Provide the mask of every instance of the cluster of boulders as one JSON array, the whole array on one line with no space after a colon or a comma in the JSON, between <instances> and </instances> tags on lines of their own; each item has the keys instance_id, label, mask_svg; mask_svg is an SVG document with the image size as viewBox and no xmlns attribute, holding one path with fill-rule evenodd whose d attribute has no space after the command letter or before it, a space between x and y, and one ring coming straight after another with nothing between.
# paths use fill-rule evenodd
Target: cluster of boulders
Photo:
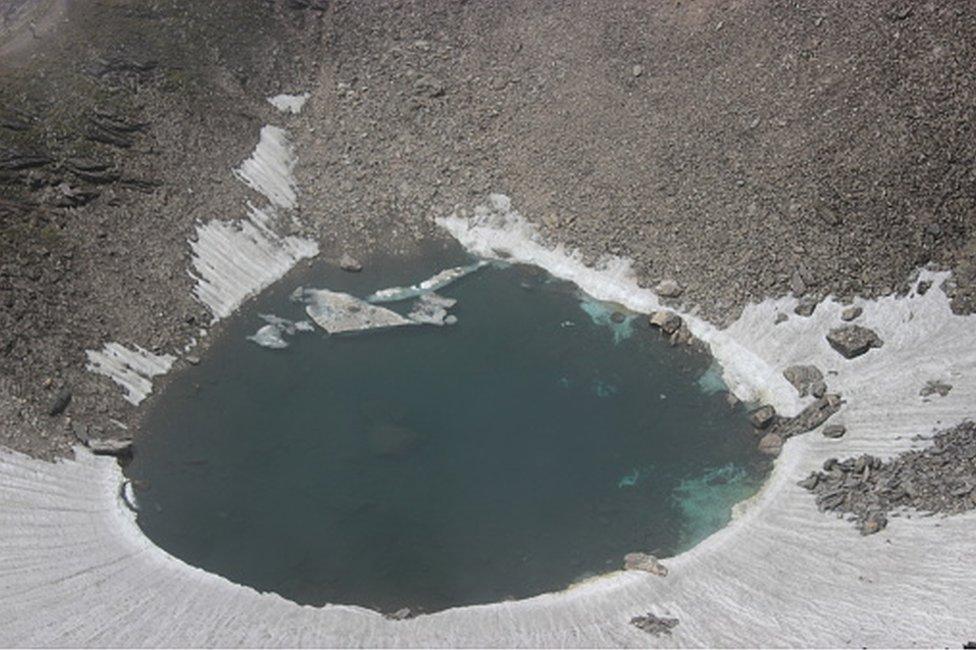
<instances>
[{"instance_id":1,"label":"cluster of boulders","mask_svg":"<svg viewBox=\"0 0 976 650\"><path fill-rule=\"evenodd\" d=\"M655 556L641 552L632 552L624 556L624 569L631 571L643 571L661 577L666 577L668 574L668 570Z\"/></svg>"},{"instance_id":2,"label":"cluster of boulders","mask_svg":"<svg viewBox=\"0 0 976 650\"><path fill-rule=\"evenodd\" d=\"M671 310L661 309L651 313L649 317L649 324L653 327L659 329L663 336L667 337L671 345L692 345L696 340L681 317ZM664 279L656 285L654 291L660 297L666 299L675 299L681 296L684 288L672 279Z\"/></svg>"},{"instance_id":3,"label":"cluster of boulders","mask_svg":"<svg viewBox=\"0 0 976 650\"><path fill-rule=\"evenodd\" d=\"M643 631L656 636L664 635L671 636L671 630L678 625L679 621L677 618L665 617L659 617L650 612L644 615L633 617L630 623Z\"/></svg>"},{"instance_id":4,"label":"cluster of boulders","mask_svg":"<svg viewBox=\"0 0 976 650\"><path fill-rule=\"evenodd\" d=\"M798 485L814 492L820 511L832 511L852 516L864 535L877 532L886 526L888 514L897 509L910 508L921 512L954 514L976 508L976 422L965 422L934 437L930 447L906 452L886 462L868 454L840 461L832 457L824 463L823 469L800 481Z\"/></svg>"},{"instance_id":5,"label":"cluster of boulders","mask_svg":"<svg viewBox=\"0 0 976 650\"><path fill-rule=\"evenodd\" d=\"M783 373L796 387L801 396L812 394L818 398L793 418L779 416L771 405L760 406L749 413L749 419L756 430L763 433L759 443L759 451L774 456L779 454L786 439L818 428L841 408L843 401L839 394L826 392L827 388L819 370L812 366L793 366ZM826 437L841 437L844 432L844 427L840 425L829 425L822 430Z\"/></svg>"}]
</instances>

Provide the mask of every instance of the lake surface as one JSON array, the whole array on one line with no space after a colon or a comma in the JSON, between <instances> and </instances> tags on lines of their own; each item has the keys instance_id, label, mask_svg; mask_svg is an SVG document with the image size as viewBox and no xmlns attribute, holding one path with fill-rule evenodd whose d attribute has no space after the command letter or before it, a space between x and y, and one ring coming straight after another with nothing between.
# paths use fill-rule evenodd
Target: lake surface
<instances>
[{"instance_id":1,"label":"lake surface","mask_svg":"<svg viewBox=\"0 0 976 650\"><path fill-rule=\"evenodd\" d=\"M128 476L136 480L140 528L161 547L181 559L242 584L305 604L353 603L389 612L406 606L418 612L527 596L564 588L576 580L620 568L623 554L639 550L667 556L688 548L727 523L731 505L755 492L768 471L742 407L729 407L708 356L670 347L640 316L614 312L614 307L585 299L571 286L530 267L484 267L437 292L457 300L455 326L423 325L329 337L321 329L284 336L290 347L271 351L246 339L261 326L260 312L300 321L305 307L286 298L298 284L348 292L361 297L388 285L417 282L452 263L471 262L448 252L432 260L375 267L355 276L321 266L296 272L225 323L200 365L178 372L152 401ZM384 304L406 315L412 301Z\"/></svg>"}]
</instances>

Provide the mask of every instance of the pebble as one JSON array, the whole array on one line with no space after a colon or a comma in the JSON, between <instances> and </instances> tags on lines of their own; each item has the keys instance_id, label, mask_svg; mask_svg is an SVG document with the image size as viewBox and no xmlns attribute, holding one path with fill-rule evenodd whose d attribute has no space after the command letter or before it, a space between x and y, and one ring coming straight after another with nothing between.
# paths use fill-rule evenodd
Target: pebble
<instances>
[{"instance_id":1,"label":"pebble","mask_svg":"<svg viewBox=\"0 0 976 650\"><path fill-rule=\"evenodd\" d=\"M846 428L842 425L838 425L829 425L824 427L822 431L822 435L827 438L836 439L842 437L846 432Z\"/></svg>"},{"instance_id":2,"label":"pebble","mask_svg":"<svg viewBox=\"0 0 976 650\"><path fill-rule=\"evenodd\" d=\"M856 319L863 313L863 309L858 306L849 306L844 309L841 314L841 319L846 322L848 322Z\"/></svg>"}]
</instances>

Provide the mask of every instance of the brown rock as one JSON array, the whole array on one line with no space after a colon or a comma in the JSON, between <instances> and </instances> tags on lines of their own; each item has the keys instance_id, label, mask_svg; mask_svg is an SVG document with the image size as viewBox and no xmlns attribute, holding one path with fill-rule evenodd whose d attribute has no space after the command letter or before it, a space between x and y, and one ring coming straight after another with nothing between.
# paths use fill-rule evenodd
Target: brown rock
<instances>
[{"instance_id":1,"label":"brown rock","mask_svg":"<svg viewBox=\"0 0 976 650\"><path fill-rule=\"evenodd\" d=\"M774 433L766 433L759 442L758 449L762 453L774 456L778 455L781 451L783 445L783 441L782 437Z\"/></svg>"},{"instance_id":2,"label":"brown rock","mask_svg":"<svg viewBox=\"0 0 976 650\"><path fill-rule=\"evenodd\" d=\"M641 552L632 552L624 556L624 569L631 571L644 571L662 577L668 576L668 569L662 564L658 560L655 556Z\"/></svg>"}]
</instances>

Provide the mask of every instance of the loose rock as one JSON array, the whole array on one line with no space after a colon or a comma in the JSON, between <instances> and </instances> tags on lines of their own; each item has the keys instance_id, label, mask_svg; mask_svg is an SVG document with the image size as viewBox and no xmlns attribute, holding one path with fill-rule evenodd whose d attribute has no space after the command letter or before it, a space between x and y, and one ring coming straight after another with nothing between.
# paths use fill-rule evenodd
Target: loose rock
<instances>
[{"instance_id":1,"label":"loose rock","mask_svg":"<svg viewBox=\"0 0 976 650\"><path fill-rule=\"evenodd\" d=\"M802 297L793 311L798 315L804 317L810 317L816 309L818 303L815 298L809 297Z\"/></svg>"},{"instance_id":2,"label":"loose rock","mask_svg":"<svg viewBox=\"0 0 976 650\"><path fill-rule=\"evenodd\" d=\"M665 298L678 298L683 292L683 288L675 281L671 279L665 279L657 284L654 291L658 295Z\"/></svg>"},{"instance_id":3,"label":"loose rock","mask_svg":"<svg viewBox=\"0 0 976 650\"><path fill-rule=\"evenodd\" d=\"M846 432L846 428L842 425L828 425L823 428L822 433L824 437L829 438L836 439L842 437Z\"/></svg>"},{"instance_id":4,"label":"loose rock","mask_svg":"<svg viewBox=\"0 0 976 650\"><path fill-rule=\"evenodd\" d=\"M669 336L675 332L681 327L683 322L680 316L671 311L663 310L654 312L649 319L650 325L661 329L663 333Z\"/></svg>"},{"instance_id":5,"label":"loose rock","mask_svg":"<svg viewBox=\"0 0 976 650\"><path fill-rule=\"evenodd\" d=\"M664 635L671 636L671 630L678 625L679 621L677 618L659 617L651 613L642 616L638 616L631 619L630 623L643 631L656 636Z\"/></svg>"},{"instance_id":6,"label":"loose rock","mask_svg":"<svg viewBox=\"0 0 976 650\"><path fill-rule=\"evenodd\" d=\"M655 556L641 552L632 552L624 556L624 570L631 570L644 571L660 577L664 577L668 575L668 569L662 564L658 560Z\"/></svg>"},{"instance_id":7,"label":"loose rock","mask_svg":"<svg viewBox=\"0 0 976 650\"><path fill-rule=\"evenodd\" d=\"M862 314L863 310L860 306L849 306L844 309L841 314L841 319L846 322L854 320Z\"/></svg>"},{"instance_id":8,"label":"loose rock","mask_svg":"<svg viewBox=\"0 0 976 650\"><path fill-rule=\"evenodd\" d=\"M760 439L758 447L759 451L762 453L774 456L778 455L781 452L783 444L783 438L779 435L775 433L768 433Z\"/></svg>"},{"instance_id":9,"label":"loose rock","mask_svg":"<svg viewBox=\"0 0 976 650\"><path fill-rule=\"evenodd\" d=\"M118 457L128 457L132 455L133 443L131 439L93 439L89 440L88 445L93 454Z\"/></svg>"},{"instance_id":10,"label":"loose rock","mask_svg":"<svg viewBox=\"0 0 976 650\"><path fill-rule=\"evenodd\" d=\"M810 394L814 394L815 390L820 392L821 397L827 388L823 380L823 374L816 366L810 365L794 365L785 369L783 373L784 376L797 390L801 398ZM819 391L821 385L823 390Z\"/></svg>"},{"instance_id":11,"label":"loose rock","mask_svg":"<svg viewBox=\"0 0 976 650\"><path fill-rule=\"evenodd\" d=\"M361 263L358 260L347 253L342 255L339 264L340 268L345 271L354 273L362 271L363 267Z\"/></svg>"},{"instance_id":12,"label":"loose rock","mask_svg":"<svg viewBox=\"0 0 976 650\"><path fill-rule=\"evenodd\" d=\"M919 394L924 397L930 396L934 394L937 394L942 397L947 396L952 389L952 386L938 380L929 380L923 388L921 389Z\"/></svg>"},{"instance_id":13,"label":"loose rock","mask_svg":"<svg viewBox=\"0 0 976 650\"><path fill-rule=\"evenodd\" d=\"M770 405L764 405L751 412L748 417L754 427L761 430L766 428L775 421L776 413L775 408Z\"/></svg>"},{"instance_id":14,"label":"loose rock","mask_svg":"<svg viewBox=\"0 0 976 650\"><path fill-rule=\"evenodd\" d=\"M829 344L847 359L851 359L864 354L873 348L882 347L883 342L873 330L857 325L848 325L832 329L826 338Z\"/></svg>"},{"instance_id":15,"label":"loose rock","mask_svg":"<svg viewBox=\"0 0 976 650\"><path fill-rule=\"evenodd\" d=\"M48 415L53 417L63 413L71 401L72 397L71 391L65 388L58 391L50 403L48 410Z\"/></svg>"}]
</instances>

